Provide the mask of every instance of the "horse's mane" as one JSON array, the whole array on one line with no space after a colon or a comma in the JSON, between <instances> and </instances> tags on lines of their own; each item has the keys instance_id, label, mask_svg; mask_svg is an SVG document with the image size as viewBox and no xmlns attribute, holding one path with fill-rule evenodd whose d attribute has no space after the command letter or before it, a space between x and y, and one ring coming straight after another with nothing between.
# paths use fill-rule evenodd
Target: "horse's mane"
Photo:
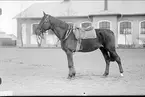
<instances>
[{"instance_id":1,"label":"horse's mane","mask_svg":"<svg viewBox=\"0 0 145 97\"><path fill-rule=\"evenodd\" d=\"M60 28L66 29L68 26L69 25L65 22L54 17L50 15L49 16L50 20L52 20L54 22L55 26L62 27Z\"/></svg>"}]
</instances>

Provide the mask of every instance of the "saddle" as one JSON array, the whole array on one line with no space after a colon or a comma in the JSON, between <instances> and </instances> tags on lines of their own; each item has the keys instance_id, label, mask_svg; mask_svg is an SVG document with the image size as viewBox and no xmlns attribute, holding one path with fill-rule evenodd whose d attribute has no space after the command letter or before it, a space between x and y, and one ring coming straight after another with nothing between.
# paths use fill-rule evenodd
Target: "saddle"
<instances>
[{"instance_id":1,"label":"saddle","mask_svg":"<svg viewBox=\"0 0 145 97\"><path fill-rule=\"evenodd\" d=\"M87 24L86 22L84 27L82 22L81 26L82 25L81 27L78 27L74 25L73 28L73 32L75 35L76 39L79 39L77 40L82 39L95 38L97 38L95 30L93 26L89 24L90 25L85 25Z\"/></svg>"},{"instance_id":2,"label":"saddle","mask_svg":"<svg viewBox=\"0 0 145 97\"><path fill-rule=\"evenodd\" d=\"M91 26L84 28L82 27L81 29L85 31L89 31L93 30L93 26Z\"/></svg>"}]
</instances>

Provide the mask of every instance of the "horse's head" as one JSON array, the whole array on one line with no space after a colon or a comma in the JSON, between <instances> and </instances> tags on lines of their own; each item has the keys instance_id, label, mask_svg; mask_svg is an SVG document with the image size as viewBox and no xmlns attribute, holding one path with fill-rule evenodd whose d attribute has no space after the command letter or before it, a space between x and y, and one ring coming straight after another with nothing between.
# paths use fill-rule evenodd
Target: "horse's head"
<instances>
[{"instance_id":1,"label":"horse's head","mask_svg":"<svg viewBox=\"0 0 145 97\"><path fill-rule=\"evenodd\" d=\"M50 28L49 15L44 12L43 11L43 16L40 22L35 30L35 34L36 34L37 41L41 41L41 39L44 39L44 32L45 34L47 29L48 31ZM40 42L37 43L40 44Z\"/></svg>"},{"instance_id":2,"label":"horse's head","mask_svg":"<svg viewBox=\"0 0 145 97\"><path fill-rule=\"evenodd\" d=\"M44 12L43 11L43 16L35 31L35 34L40 36L41 34L46 32L46 30L49 30L51 26L49 18L49 15Z\"/></svg>"}]
</instances>

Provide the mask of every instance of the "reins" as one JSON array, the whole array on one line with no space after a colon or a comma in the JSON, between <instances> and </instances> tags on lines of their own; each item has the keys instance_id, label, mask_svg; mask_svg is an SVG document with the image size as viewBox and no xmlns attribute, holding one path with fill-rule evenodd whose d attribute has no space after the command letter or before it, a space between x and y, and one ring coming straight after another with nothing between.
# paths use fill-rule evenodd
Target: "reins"
<instances>
[{"instance_id":1,"label":"reins","mask_svg":"<svg viewBox=\"0 0 145 97\"><path fill-rule=\"evenodd\" d=\"M64 36L64 39L61 41L64 41L68 38L71 33L73 29L73 27L72 26L68 24L68 28Z\"/></svg>"},{"instance_id":2,"label":"reins","mask_svg":"<svg viewBox=\"0 0 145 97\"><path fill-rule=\"evenodd\" d=\"M73 30L73 26L67 23L66 23L68 26L67 30L63 37L59 39L62 41L65 41L69 36ZM52 26L49 28L53 30L54 32L55 30L56 29L52 29L53 24L52 24L50 19L50 15L46 16L46 17L43 23L44 25L44 23L48 23ZM42 39L44 35L44 32L41 28L41 34L39 35ZM56 33L55 34L60 37L60 35Z\"/></svg>"}]
</instances>

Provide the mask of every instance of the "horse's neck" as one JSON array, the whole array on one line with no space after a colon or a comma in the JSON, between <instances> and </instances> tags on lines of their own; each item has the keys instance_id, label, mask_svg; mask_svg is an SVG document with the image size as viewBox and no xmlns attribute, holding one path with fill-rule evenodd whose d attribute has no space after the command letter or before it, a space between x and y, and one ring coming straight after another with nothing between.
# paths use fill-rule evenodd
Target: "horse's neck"
<instances>
[{"instance_id":1,"label":"horse's neck","mask_svg":"<svg viewBox=\"0 0 145 97\"><path fill-rule=\"evenodd\" d=\"M59 39L62 40L65 34L68 27L67 28L66 24L62 24L60 23L65 23L61 21L56 19L53 17L52 16L50 20L52 27L51 28Z\"/></svg>"}]
</instances>

